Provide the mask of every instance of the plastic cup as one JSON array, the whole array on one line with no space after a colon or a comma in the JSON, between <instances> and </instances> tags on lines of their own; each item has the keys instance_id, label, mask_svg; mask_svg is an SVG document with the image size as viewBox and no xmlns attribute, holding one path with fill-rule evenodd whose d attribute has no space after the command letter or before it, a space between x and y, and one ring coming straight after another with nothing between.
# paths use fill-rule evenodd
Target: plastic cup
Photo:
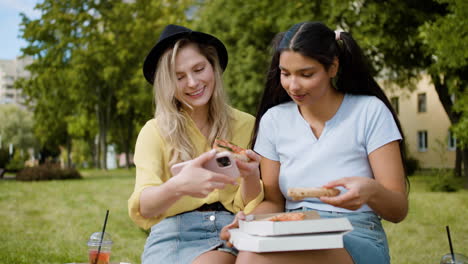
<instances>
[{"instance_id":1,"label":"plastic cup","mask_svg":"<svg viewBox=\"0 0 468 264\"><path fill-rule=\"evenodd\" d=\"M101 241L102 232L94 232L90 237L87 244L88 246L88 255L90 264L109 264L110 262L111 248L113 243L110 234L104 232L104 236L102 239L102 244Z\"/></svg>"},{"instance_id":2,"label":"plastic cup","mask_svg":"<svg viewBox=\"0 0 468 264\"><path fill-rule=\"evenodd\" d=\"M440 264L468 264L468 258L462 254L454 253L455 261L452 258L452 254L450 253L448 253L441 258Z\"/></svg>"}]
</instances>

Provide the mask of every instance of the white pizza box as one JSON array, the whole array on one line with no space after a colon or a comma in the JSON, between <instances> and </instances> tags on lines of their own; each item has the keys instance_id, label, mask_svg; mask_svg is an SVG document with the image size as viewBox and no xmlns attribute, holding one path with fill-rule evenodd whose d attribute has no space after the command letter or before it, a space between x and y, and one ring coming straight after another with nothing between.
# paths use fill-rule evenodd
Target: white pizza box
<instances>
[{"instance_id":1,"label":"white pizza box","mask_svg":"<svg viewBox=\"0 0 468 264\"><path fill-rule=\"evenodd\" d=\"M229 229L230 237L229 241L239 250L244 251L249 251L261 253L262 252L296 251L303 250L313 250L328 249L343 248L343 235L350 231L348 231L299 235L275 236L266 237L264 236L257 236L248 234L237 229Z\"/></svg>"},{"instance_id":2,"label":"white pizza box","mask_svg":"<svg viewBox=\"0 0 468 264\"><path fill-rule=\"evenodd\" d=\"M246 217L246 221L240 220L239 223L239 230L247 234L261 236L277 236L282 235L305 234L317 233L350 231L354 229L348 219L344 217L336 218L321 218L316 211L305 211L305 220L297 221L288 221L280 222L264 220L267 218L278 214L279 213L271 214L249 215Z\"/></svg>"}]
</instances>

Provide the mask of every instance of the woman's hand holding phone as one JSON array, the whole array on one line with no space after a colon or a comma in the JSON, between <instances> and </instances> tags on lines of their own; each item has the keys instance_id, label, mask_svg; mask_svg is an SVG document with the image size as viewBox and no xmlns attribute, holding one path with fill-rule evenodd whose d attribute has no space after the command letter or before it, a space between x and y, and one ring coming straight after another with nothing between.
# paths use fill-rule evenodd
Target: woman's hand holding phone
<instances>
[{"instance_id":1,"label":"woman's hand holding phone","mask_svg":"<svg viewBox=\"0 0 468 264\"><path fill-rule=\"evenodd\" d=\"M204 165L216 156L216 151L212 150L213 151L206 152L194 159L185 163L176 170L172 169L173 173L176 171L178 172L169 181L176 186L175 191L181 195L187 195L198 198L203 198L210 194L214 189L223 189L226 184L237 184L236 179L232 177L206 169Z\"/></svg>"},{"instance_id":2,"label":"woman's hand holding phone","mask_svg":"<svg viewBox=\"0 0 468 264\"><path fill-rule=\"evenodd\" d=\"M216 155L207 161L203 164L203 168L207 169L211 171L229 176L236 178L240 176L240 173L236 163L235 159L230 152L226 151L215 154ZM183 162L177 163L171 167L171 173L175 176L181 171L183 167L193 161L191 160Z\"/></svg>"}]
</instances>

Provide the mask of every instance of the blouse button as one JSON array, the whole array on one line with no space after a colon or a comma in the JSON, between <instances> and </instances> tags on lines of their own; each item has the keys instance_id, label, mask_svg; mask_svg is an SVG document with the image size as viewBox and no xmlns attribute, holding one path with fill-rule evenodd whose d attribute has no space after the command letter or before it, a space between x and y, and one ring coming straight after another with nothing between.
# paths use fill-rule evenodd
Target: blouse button
<instances>
[{"instance_id":1,"label":"blouse button","mask_svg":"<svg viewBox=\"0 0 468 264\"><path fill-rule=\"evenodd\" d=\"M210 221L213 221L217 218L213 215L211 215L209 218Z\"/></svg>"}]
</instances>

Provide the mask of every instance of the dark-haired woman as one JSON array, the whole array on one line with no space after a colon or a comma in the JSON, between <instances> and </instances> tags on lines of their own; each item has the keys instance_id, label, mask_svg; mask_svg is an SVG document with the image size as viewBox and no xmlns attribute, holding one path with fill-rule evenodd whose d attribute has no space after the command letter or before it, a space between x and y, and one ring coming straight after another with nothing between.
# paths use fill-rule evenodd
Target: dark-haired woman
<instances>
[{"instance_id":1,"label":"dark-haired woman","mask_svg":"<svg viewBox=\"0 0 468 264\"><path fill-rule=\"evenodd\" d=\"M335 32L320 22L306 22L294 25L287 32L279 34L274 41L274 52L264 92L257 115L254 140L254 150L262 156L260 168L265 190L265 200L255 209L254 213L316 210L322 218L335 217L347 217L355 229L344 236L344 249L315 250L296 252L257 254L242 251L236 263L327 263L390 263L390 256L386 236L381 224L381 218L396 223L402 221L408 212L407 188L400 147L403 139L399 122L388 100L368 69L361 51L355 40L347 32ZM288 189L295 187L334 187L341 190L341 194L335 197L308 198L296 201L287 196Z\"/></svg>"}]
</instances>

